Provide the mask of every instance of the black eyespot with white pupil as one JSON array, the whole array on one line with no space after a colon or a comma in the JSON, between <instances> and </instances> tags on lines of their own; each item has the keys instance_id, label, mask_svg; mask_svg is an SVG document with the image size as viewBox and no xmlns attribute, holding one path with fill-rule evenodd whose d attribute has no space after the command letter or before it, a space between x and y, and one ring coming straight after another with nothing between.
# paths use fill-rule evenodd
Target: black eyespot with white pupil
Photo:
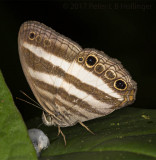
<instances>
[{"instance_id":1,"label":"black eyespot with white pupil","mask_svg":"<svg viewBox=\"0 0 156 160\"><path fill-rule=\"evenodd\" d=\"M127 86L126 82L120 79L118 80L116 80L115 83L115 88L119 89L120 90L125 90Z\"/></svg>"},{"instance_id":2,"label":"black eyespot with white pupil","mask_svg":"<svg viewBox=\"0 0 156 160\"><path fill-rule=\"evenodd\" d=\"M83 57L79 57L78 60L80 62L84 61L83 60Z\"/></svg>"},{"instance_id":3,"label":"black eyespot with white pupil","mask_svg":"<svg viewBox=\"0 0 156 160\"><path fill-rule=\"evenodd\" d=\"M83 61L83 58L81 57L80 56L79 61Z\"/></svg>"},{"instance_id":4,"label":"black eyespot with white pupil","mask_svg":"<svg viewBox=\"0 0 156 160\"><path fill-rule=\"evenodd\" d=\"M94 56L90 56L86 59L88 60L86 61L89 66L94 66L97 61L97 60Z\"/></svg>"},{"instance_id":5,"label":"black eyespot with white pupil","mask_svg":"<svg viewBox=\"0 0 156 160\"><path fill-rule=\"evenodd\" d=\"M35 33L34 32L30 32L29 37L32 41L35 37Z\"/></svg>"}]
</instances>

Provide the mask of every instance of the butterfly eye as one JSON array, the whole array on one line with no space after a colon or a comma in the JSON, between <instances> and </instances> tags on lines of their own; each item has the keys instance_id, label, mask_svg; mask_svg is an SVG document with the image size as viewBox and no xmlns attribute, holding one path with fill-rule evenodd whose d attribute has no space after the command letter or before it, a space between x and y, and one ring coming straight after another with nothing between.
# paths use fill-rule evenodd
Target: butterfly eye
<instances>
[{"instance_id":1,"label":"butterfly eye","mask_svg":"<svg viewBox=\"0 0 156 160\"><path fill-rule=\"evenodd\" d=\"M89 68L91 68L97 63L98 59L97 57L93 55L89 55L86 60L86 66Z\"/></svg>"},{"instance_id":2,"label":"butterfly eye","mask_svg":"<svg viewBox=\"0 0 156 160\"><path fill-rule=\"evenodd\" d=\"M46 119L48 122L51 122L51 116L47 116Z\"/></svg>"},{"instance_id":3,"label":"butterfly eye","mask_svg":"<svg viewBox=\"0 0 156 160\"><path fill-rule=\"evenodd\" d=\"M114 87L119 90L125 90L127 87L127 85L125 81L121 79L119 79L114 82Z\"/></svg>"},{"instance_id":4,"label":"butterfly eye","mask_svg":"<svg viewBox=\"0 0 156 160\"><path fill-rule=\"evenodd\" d=\"M29 38L30 40L34 40L35 36L35 33L34 32L30 32L29 34Z\"/></svg>"}]
</instances>

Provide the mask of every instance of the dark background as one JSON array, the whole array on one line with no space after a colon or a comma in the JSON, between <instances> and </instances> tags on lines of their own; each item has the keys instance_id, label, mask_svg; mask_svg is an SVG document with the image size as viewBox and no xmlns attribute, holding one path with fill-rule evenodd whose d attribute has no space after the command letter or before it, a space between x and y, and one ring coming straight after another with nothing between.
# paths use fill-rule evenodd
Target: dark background
<instances>
[{"instance_id":1,"label":"dark background","mask_svg":"<svg viewBox=\"0 0 156 160\"><path fill-rule=\"evenodd\" d=\"M17 1L10 1L0 2L0 67L8 86L11 91L16 104L25 119L31 118L42 112L40 110L32 106L16 100L16 97L21 97L27 99L20 93L20 89L25 92L33 99L33 95L23 74L19 59L18 52L17 40L19 27L24 21L31 20L39 21L51 27L58 32L70 38L79 44L84 48L95 48L104 52L112 57L119 59L125 67L131 74L133 78L138 84L137 101L130 107L135 107L151 109L156 109L156 93L155 95L156 87L156 73L155 75L156 63L155 57L156 51L156 7L155 2L150 0L146 1L141 0L139 1L92 1L58 1L27 1L23 2Z\"/></svg>"}]
</instances>

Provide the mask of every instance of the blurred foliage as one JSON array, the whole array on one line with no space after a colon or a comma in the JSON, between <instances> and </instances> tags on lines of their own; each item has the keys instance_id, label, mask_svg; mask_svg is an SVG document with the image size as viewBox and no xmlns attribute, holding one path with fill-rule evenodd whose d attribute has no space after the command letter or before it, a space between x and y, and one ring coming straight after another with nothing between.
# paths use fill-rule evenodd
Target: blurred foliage
<instances>
[{"instance_id":1,"label":"blurred foliage","mask_svg":"<svg viewBox=\"0 0 156 160\"><path fill-rule=\"evenodd\" d=\"M0 160L36 160L36 154L32 144L28 136L27 130L23 121L21 115L14 104L11 94L7 87L5 83L1 71L0 73Z\"/></svg>"}]
</instances>

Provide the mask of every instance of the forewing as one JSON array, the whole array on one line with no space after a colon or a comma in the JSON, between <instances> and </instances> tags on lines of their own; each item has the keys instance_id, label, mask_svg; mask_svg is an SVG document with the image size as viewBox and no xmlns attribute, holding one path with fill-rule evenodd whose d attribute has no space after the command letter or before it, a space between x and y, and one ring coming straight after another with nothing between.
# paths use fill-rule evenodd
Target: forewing
<instances>
[{"instance_id":1,"label":"forewing","mask_svg":"<svg viewBox=\"0 0 156 160\"><path fill-rule=\"evenodd\" d=\"M76 55L81 49L81 47L67 38L61 35L45 25L38 22L32 21L28 21L23 24L20 29L18 39L19 52L21 64L27 80L35 96L42 106L49 114L51 110L55 110L55 106L54 99L63 80L63 78L71 63Z\"/></svg>"}]
</instances>

